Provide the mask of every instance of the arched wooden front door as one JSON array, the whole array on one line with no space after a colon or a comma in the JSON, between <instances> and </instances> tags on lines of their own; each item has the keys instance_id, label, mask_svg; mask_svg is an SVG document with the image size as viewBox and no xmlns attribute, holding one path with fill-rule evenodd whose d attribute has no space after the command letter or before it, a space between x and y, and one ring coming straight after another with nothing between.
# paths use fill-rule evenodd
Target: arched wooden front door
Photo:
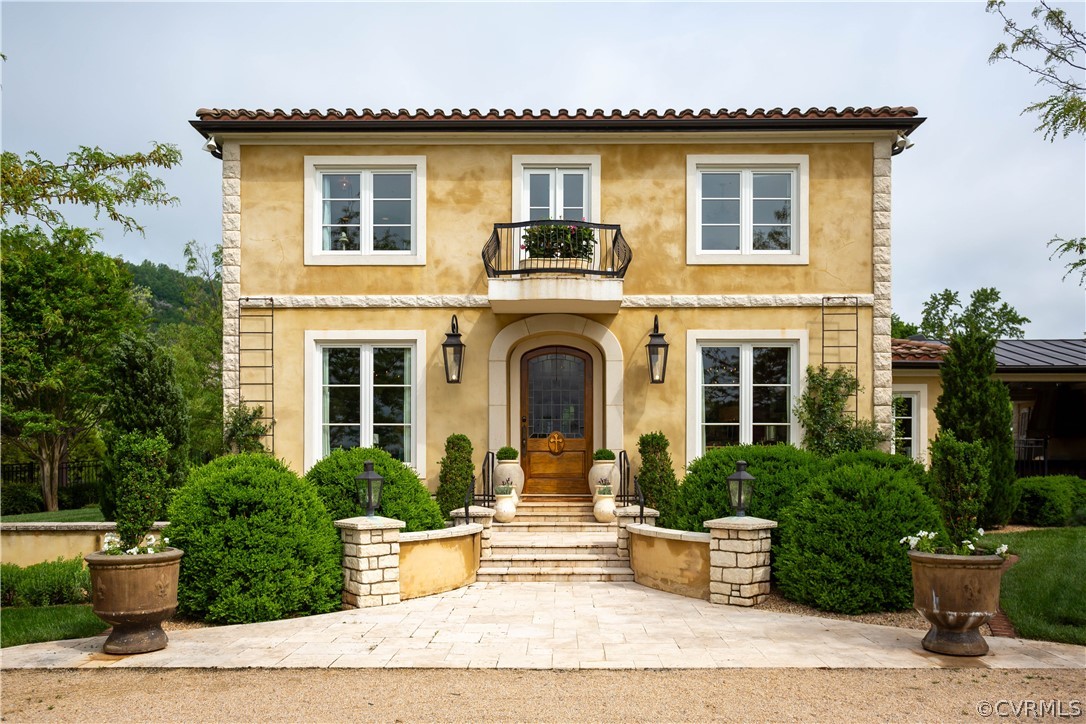
<instances>
[{"instance_id":1,"label":"arched wooden front door","mask_svg":"<svg viewBox=\"0 0 1086 724\"><path fill-rule=\"evenodd\" d=\"M585 352L571 347L550 346L533 350L523 355L521 363L521 457L525 475L525 494L589 495L587 479L592 449L592 357Z\"/></svg>"}]
</instances>

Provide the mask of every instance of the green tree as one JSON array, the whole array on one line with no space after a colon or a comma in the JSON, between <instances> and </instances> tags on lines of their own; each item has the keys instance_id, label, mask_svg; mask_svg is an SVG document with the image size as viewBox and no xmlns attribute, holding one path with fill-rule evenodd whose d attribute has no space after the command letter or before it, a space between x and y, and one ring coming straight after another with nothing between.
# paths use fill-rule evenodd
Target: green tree
<instances>
[{"instance_id":1,"label":"green tree","mask_svg":"<svg viewBox=\"0 0 1086 724\"><path fill-rule=\"evenodd\" d=\"M1079 272L1079 286L1086 285L1086 237L1066 239L1056 236L1048 242L1049 246L1054 248L1049 258L1058 257L1068 257L1066 264L1066 271L1062 279Z\"/></svg>"},{"instance_id":2,"label":"green tree","mask_svg":"<svg viewBox=\"0 0 1086 724\"><path fill-rule=\"evenodd\" d=\"M839 367L831 371L824 366L808 367L806 386L794 409L797 419L804 428L804 447L817 454L827 456L842 452L853 452L874 449L887 438L871 420L856 420L846 409L848 399L860 391L860 383L847 368Z\"/></svg>"},{"instance_id":3,"label":"green tree","mask_svg":"<svg viewBox=\"0 0 1086 724\"><path fill-rule=\"evenodd\" d=\"M17 226L2 229L0 340L3 358L0 427L5 441L31 455L41 468L42 493L47 511L57 511L60 464L67 459L70 447L88 437L105 415L111 385L109 374L113 353L125 333L144 324L142 311L132 293L131 277L120 262L92 249L96 234L83 229L58 226L49 238L40 227Z\"/></svg>"},{"instance_id":4,"label":"green tree","mask_svg":"<svg viewBox=\"0 0 1086 724\"><path fill-rule=\"evenodd\" d=\"M186 266L184 275L177 272L182 302L179 307L180 314L177 323L161 324L156 331L156 338L168 348L176 366L177 379L189 404L190 420L189 431L190 455L194 463L203 463L225 451L223 436L222 345L221 258L221 246L210 250L191 240L185 247Z\"/></svg>"},{"instance_id":5,"label":"green tree","mask_svg":"<svg viewBox=\"0 0 1086 724\"><path fill-rule=\"evenodd\" d=\"M895 339L906 339L915 335L920 334L920 329L918 325L908 322L903 321L896 313L892 313L891 320L891 337Z\"/></svg>"},{"instance_id":6,"label":"green tree","mask_svg":"<svg viewBox=\"0 0 1086 724\"><path fill-rule=\"evenodd\" d=\"M1010 338L1020 339L1025 336L1022 325L1029 323L1029 319L1021 315L1009 304L1001 301L1000 291L985 287L972 292L969 304L965 306L961 303L958 292L947 289L932 295L924 305L920 331L929 338L947 340L967 328L977 329L995 339Z\"/></svg>"},{"instance_id":7,"label":"green tree","mask_svg":"<svg viewBox=\"0 0 1086 724\"><path fill-rule=\"evenodd\" d=\"M259 453L267 452L262 440L270 433L270 426L260 422L264 414L262 405L250 408L243 402L232 408L226 416L222 434L224 451L232 454Z\"/></svg>"},{"instance_id":8,"label":"green tree","mask_svg":"<svg viewBox=\"0 0 1086 724\"><path fill-rule=\"evenodd\" d=\"M440 460L439 485L436 496L442 515L445 519L450 519L452 510L463 507L465 496L474 479L474 468L472 460L473 448L469 438L464 434L454 433L447 438L445 446L445 456Z\"/></svg>"},{"instance_id":9,"label":"green tree","mask_svg":"<svg viewBox=\"0 0 1086 724\"><path fill-rule=\"evenodd\" d=\"M1012 407L1007 387L993 376L996 370L995 341L989 333L975 327L969 327L952 337L940 370L943 392L934 410L942 433L951 433L958 441L983 443L987 447L990 466L987 491L979 517L982 526L1002 525L1008 521L1014 507L1014 449L1011 429Z\"/></svg>"},{"instance_id":10,"label":"green tree","mask_svg":"<svg viewBox=\"0 0 1086 724\"><path fill-rule=\"evenodd\" d=\"M139 433L149 437L160 434L169 445L166 461L166 488L179 488L186 480L189 464L189 421L188 404L176 379L174 361L167 351L148 336L126 335L117 349L110 372L112 387L109 405L107 443L110 473L99 494L104 516L111 518L115 496L112 487L119 484L125 449L118 446L121 436L130 433Z\"/></svg>"},{"instance_id":11,"label":"green tree","mask_svg":"<svg viewBox=\"0 0 1086 724\"><path fill-rule=\"evenodd\" d=\"M52 229L64 224L63 215L54 206L68 204L93 207L96 220L104 213L108 219L121 225L125 232L135 231L143 234L144 228L122 208L138 204L161 206L178 204L177 198L167 194L163 181L151 175L148 169L169 169L181 162L181 152L171 145L155 143L151 151L146 153L114 154L97 147L83 147L69 154L65 163L60 164L44 159L34 151L28 151L24 158L12 152L4 152L0 164L0 183L4 190L4 202L0 217L6 222L9 214L29 220L33 219Z\"/></svg>"},{"instance_id":12,"label":"green tree","mask_svg":"<svg viewBox=\"0 0 1086 724\"><path fill-rule=\"evenodd\" d=\"M1047 98L1027 106L1022 112L1037 113L1042 123L1035 129L1042 132L1047 140L1054 140L1058 136L1066 137L1072 133L1086 133L1086 83L1082 79L1082 73L1086 68L1086 36L1072 26L1064 10L1052 6L1045 0L1040 0L1030 13L1033 20L1040 20L1040 24L1022 23L1007 15L1005 0L988 0L986 12L999 14L1004 23L1003 31L1010 39L1010 44L1001 41L990 54L989 63L1008 60L1024 68L1036 77L1036 83L1056 92Z\"/></svg>"}]
</instances>

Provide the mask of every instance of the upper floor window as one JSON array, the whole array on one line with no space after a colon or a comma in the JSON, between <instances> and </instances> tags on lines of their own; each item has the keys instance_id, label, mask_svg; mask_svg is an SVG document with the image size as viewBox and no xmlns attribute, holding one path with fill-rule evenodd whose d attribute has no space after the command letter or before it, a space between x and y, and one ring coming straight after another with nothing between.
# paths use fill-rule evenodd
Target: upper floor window
<instances>
[{"instance_id":1,"label":"upper floor window","mask_svg":"<svg viewBox=\"0 0 1086 724\"><path fill-rule=\"evenodd\" d=\"M305 197L305 263L310 264L423 264L425 260L425 157L323 157L307 156Z\"/></svg>"},{"instance_id":2,"label":"upper floor window","mask_svg":"<svg viewBox=\"0 0 1086 724\"><path fill-rule=\"evenodd\" d=\"M806 155L713 156L688 156L687 181L688 207L688 264L801 264L807 262L807 203L808 164Z\"/></svg>"},{"instance_id":3,"label":"upper floor window","mask_svg":"<svg viewBox=\"0 0 1086 724\"><path fill-rule=\"evenodd\" d=\"M513 155L513 201L511 221L525 221L555 219L600 222L600 157L596 155Z\"/></svg>"}]
</instances>

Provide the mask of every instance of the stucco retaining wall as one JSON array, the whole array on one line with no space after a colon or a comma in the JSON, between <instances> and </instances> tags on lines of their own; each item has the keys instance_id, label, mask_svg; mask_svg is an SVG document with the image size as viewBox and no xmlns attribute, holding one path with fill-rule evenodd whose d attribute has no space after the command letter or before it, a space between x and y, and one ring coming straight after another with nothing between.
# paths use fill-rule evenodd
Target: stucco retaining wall
<instances>
[{"instance_id":1,"label":"stucco retaining wall","mask_svg":"<svg viewBox=\"0 0 1086 724\"><path fill-rule=\"evenodd\" d=\"M631 563L636 583L659 590L709 601L710 587L710 534L659 528L642 524L630 524L627 528L630 534L630 549Z\"/></svg>"},{"instance_id":2,"label":"stucco retaining wall","mask_svg":"<svg viewBox=\"0 0 1086 724\"><path fill-rule=\"evenodd\" d=\"M399 564L400 596L401 600L421 597L455 589L475 582L480 558L483 525L469 524L438 530L400 534Z\"/></svg>"},{"instance_id":3,"label":"stucco retaining wall","mask_svg":"<svg viewBox=\"0 0 1086 724\"><path fill-rule=\"evenodd\" d=\"M82 522L78 523L5 523L0 526L0 561L23 567L60 558L81 558L85 555L102 549L104 534L115 531L116 524L112 522ZM159 532L169 523L157 521L152 528Z\"/></svg>"}]
</instances>

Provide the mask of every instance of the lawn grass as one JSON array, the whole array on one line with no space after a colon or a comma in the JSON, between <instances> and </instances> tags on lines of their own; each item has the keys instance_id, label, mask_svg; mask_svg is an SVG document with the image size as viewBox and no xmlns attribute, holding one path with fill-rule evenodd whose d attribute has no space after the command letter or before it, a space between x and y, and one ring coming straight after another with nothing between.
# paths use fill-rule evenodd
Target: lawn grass
<instances>
[{"instance_id":1,"label":"lawn grass","mask_svg":"<svg viewBox=\"0 0 1086 724\"><path fill-rule=\"evenodd\" d=\"M1032 639L1086 645L1086 555L1086 526L1036 530L1018 533L992 534L988 540L995 544L1007 543L1011 552L1021 559L1007 571L1002 578L1000 603L1020 637Z\"/></svg>"},{"instance_id":2,"label":"lawn grass","mask_svg":"<svg viewBox=\"0 0 1086 724\"><path fill-rule=\"evenodd\" d=\"M0 522L57 522L61 523L80 522L106 522L98 505L89 507L51 512L46 512L0 516Z\"/></svg>"},{"instance_id":3,"label":"lawn grass","mask_svg":"<svg viewBox=\"0 0 1086 724\"><path fill-rule=\"evenodd\" d=\"M4 607L0 613L0 648L4 647L57 640L95 636L103 632L108 626L93 613L90 604L76 604L40 607Z\"/></svg>"}]
</instances>

